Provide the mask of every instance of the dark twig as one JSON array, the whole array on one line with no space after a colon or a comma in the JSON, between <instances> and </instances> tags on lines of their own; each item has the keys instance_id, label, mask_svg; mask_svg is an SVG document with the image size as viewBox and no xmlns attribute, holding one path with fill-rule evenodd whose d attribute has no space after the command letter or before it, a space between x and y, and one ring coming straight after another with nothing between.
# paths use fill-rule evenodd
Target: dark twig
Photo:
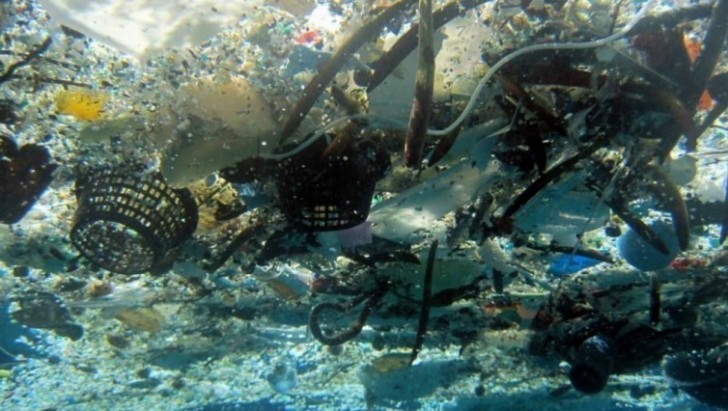
<instances>
[{"instance_id":1,"label":"dark twig","mask_svg":"<svg viewBox=\"0 0 728 411\"><path fill-rule=\"evenodd\" d=\"M432 296L432 281L434 270L434 263L438 245L438 241L434 240L429 250L423 285L423 293L418 328L410 359L410 365L413 363L421 350L423 344L428 322Z\"/></svg>"},{"instance_id":2,"label":"dark twig","mask_svg":"<svg viewBox=\"0 0 728 411\"><path fill-rule=\"evenodd\" d=\"M718 62L720 56L725 48L725 42L728 35L728 0L717 0L714 6L709 26L702 43L701 51L692 67L689 83L683 90L682 99L686 104L694 112L701 96ZM688 151L693 151L697 149L697 142L699 135L696 134L686 135L686 147Z\"/></svg>"},{"instance_id":3,"label":"dark twig","mask_svg":"<svg viewBox=\"0 0 728 411\"><path fill-rule=\"evenodd\" d=\"M660 237L648 226L628 209L624 201L620 198L611 198L604 202L632 229L632 230L657 250L666 255L670 254L670 250Z\"/></svg>"},{"instance_id":4,"label":"dark twig","mask_svg":"<svg viewBox=\"0 0 728 411\"><path fill-rule=\"evenodd\" d=\"M324 386L334 378L338 375L345 371L349 369L353 366L358 364L359 363L355 361L353 362L349 362L344 364L340 366L331 373L327 378L322 381L320 381L320 386Z\"/></svg>"},{"instance_id":5,"label":"dark twig","mask_svg":"<svg viewBox=\"0 0 728 411\"><path fill-rule=\"evenodd\" d=\"M659 278L655 272L652 272L650 276L649 287L649 318L650 324L654 326L658 325L660 321L661 305L661 299L660 295L661 285Z\"/></svg>"},{"instance_id":6,"label":"dark twig","mask_svg":"<svg viewBox=\"0 0 728 411\"><path fill-rule=\"evenodd\" d=\"M0 77L0 83L8 81L13 75L16 70L28 64L33 60L37 58L49 48L52 42L52 38L49 36L37 47L30 52L22 59L10 65L4 73Z\"/></svg>"},{"instance_id":7,"label":"dark twig","mask_svg":"<svg viewBox=\"0 0 728 411\"><path fill-rule=\"evenodd\" d=\"M658 145L655 155L661 163L669 157L670 153L681 137L684 134L689 141L696 139L697 131L697 127L693 119L691 110L684 104L682 100L666 89L648 88L639 86L626 89L630 91L642 89L646 98L652 103L654 102L656 107L660 107L665 112L670 114L680 128L674 130L663 137Z\"/></svg>"},{"instance_id":8,"label":"dark twig","mask_svg":"<svg viewBox=\"0 0 728 411\"><path fill-rule=\"evenodd\" d=\"M549 184L557 180L566 173L574 169L577 163L589 156L602 146L602 144L592 144L581 152L567 159L552 167L541 175L518 196L516 198L499 219L507 221Z\"/></svg>"},{"instance_id":9,"label":"dark twig","mask_svg":"<svg viewBox=\"0 0 728 411\"><path fill-rule=\"evenodd\" d=\"M434 39L432 16L432 0L419 0L419 47L418 64L414 94L407 133L405 138L404 153L405 164L409 167L420 168L427 132L432 109L435 68Z\"/></svg>"},{"instance_id":10,"label":"dark twig","mask_svg":"<svg viewBox=\"0 0 728 411\"><path fill-rule=\"evenodd\" d=\"M309 329L316 340L326 345L339 345L356 337L362 330L368 317L384 296L388 292L389 288L388 283L381 281L371 293L366 293L353 298L347 303L325 302L316 305L312 309L309 315ZM325 311L332 311L344 314L349 312L358 305L364 301L364 307L355 320L350 326L338 332L330 334L324 333L321 327L320 318L321 313Z\"/></svg>"},{"instance_id":11,"label":"dark twig","mask_svg":"<svg viewBox=\"0 0 728 411\"><path fill-rule=\"evenodd\" d=\"M323 91L339 70L360 47L380 34L382 28L396 16L410 6L415 0L402 0L382 12L355 33L322 65L317 73L305 88L301 97L296 104L283 127L279 144L284 143L296 130Z\"/></svg>"},{"instance_id":12,"label":"dark twig","mask_svg":"<svg viewBox=\"0 0 728 411\"><path fill-rule=\"evenodd\" d=\"M702 50L693 66L691 80L691 84L686 88L683 100L691 108L695 107L712 74L725 47L725 43L728 32L728 0L717 0L714 6L709 26L705 36L702 42Z\"/></svg>"},{"instance_id":13,"label":"dark twig","mask_svg":"<svg viewBox=\"0 0 728 411\"><path fill-rule=\"evenodd\" d=\"M510 96L521 102L525 108L538 116L550 128L554 131L562 135L568 135L567 130L562 120L555 115L550 108L546 106L545 102L527 91L519 84L501 75L496 76L503 86L505 93Z\"/></svg>"},{"instance_id":14,"label":"dark twig","mask_svg":"<svg viewBox=\"0 0 728 411\"><path fill-rule=\"evenodd\" d=\"M728 102L718 101L706 116L702 123L697 127L695 134L699 138L707 129L711 127L714 123L728 108Z\"/></svg>"},{"instance_id":15,"label":"dark twig","mask_svg":"<svg viewBox=\"0 0 728 411\"><path fill-rule=\"evenodd\" d=\"M61 84L59 85L87 88L91 89L93 87L88 84L76 82L68 80L48 78L44 77L38 77L36 80L37 82L42 83Z\"/></svg>"},{"instance_id":16,"label":"dark twig","mask_svg":"<svg viewBox=\"0 0 728 411\"><path fill-rule=\"evenodd\" d=\"M75 64L70 63L47 57L40 57L41 60L57 65L61 67L69 69L78 70L79 66ZM4 55L20 57L27 58L29 53L17 53L10 50L0 50L0 55Z\"/></svg>"},{"instance_id":17,"label":"dark twig","mask_svg":"<svg viewBox=\"0 0 728 411\"><path fill-rule=\"evenodd\" d=\"M623 0L618 0L614 7L610 17L611 17L610 27L608 33L613 35L615 27L619 17L619 13L623 2Z\"/></svg>"},{"instance_id":18,"label":"dark twig","mask_svg":"<svg viewBox=\"0 0 728 411\"><path fill-rule=\"evenodd\" d=\"M503 294L504 292L504 273L494 268L492 278L494 291L498 294Z\"/></svg>"}]
</instances>

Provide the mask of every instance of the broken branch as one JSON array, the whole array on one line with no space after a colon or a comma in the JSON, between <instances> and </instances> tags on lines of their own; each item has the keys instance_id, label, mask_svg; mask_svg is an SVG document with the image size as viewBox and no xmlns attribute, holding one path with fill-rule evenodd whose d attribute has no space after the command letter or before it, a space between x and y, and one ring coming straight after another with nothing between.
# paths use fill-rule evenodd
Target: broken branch
<instances>
[{"instance_id":1,"label":"broken branch","mask_svg":"<svg viewBox=\"0 0 728 411\"><path fill-rule=\"evenodd\" d=\"M419 27L419 47L418 64L413 102L410 114L408 129L405 140L404 152L405 162L408 167L419 167L421 162L430 118L432 110L435 67L433 22L432 15L432 0L419 0L419 7L420 20Z\"/></svg>"},{"instance_id":2,"label":"broken branch","mask_svg":"<svg viewBox=\"0 0 728 411\"><path fill-rule=\"evenodd\" d=\"M351 36L320 68L318 72L305 88L301 97L296 104L283 127L279 144L283 144L294 133L315 103L325 87L329 84L338 71L359 48L379 35L382 29L393 17L402 12L414 2L414 0L402 0L382 12L372 20L367 23L358 31Z\"/></svg>"}]
</instances>

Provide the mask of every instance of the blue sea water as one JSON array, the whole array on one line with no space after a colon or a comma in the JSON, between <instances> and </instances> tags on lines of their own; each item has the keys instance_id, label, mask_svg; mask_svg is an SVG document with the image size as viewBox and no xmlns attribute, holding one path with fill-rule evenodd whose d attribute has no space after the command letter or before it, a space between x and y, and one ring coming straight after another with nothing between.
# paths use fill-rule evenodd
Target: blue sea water
<instances>
[{"instance_id":1,"label":"blue sea water","mask_svg":"<svg viewBox=\"0 0 728 411\"><path fill-rule=\"evenodd\" d=\"M727 343L728 252L724 238L728 179L726 127L728 1L434 1L436 33L424 29L429 1L256 0L223 3L206 0L155 2L41 0L0 0L0 409L25 410L715 410L728 408ZM614 261L605 263L575 254L544 251L544 241L598 251ZM697 104L704 89L712 94L712 105ZM696 168L682 168L676 160L687 155Z\"/></svg>"}]
</instances>

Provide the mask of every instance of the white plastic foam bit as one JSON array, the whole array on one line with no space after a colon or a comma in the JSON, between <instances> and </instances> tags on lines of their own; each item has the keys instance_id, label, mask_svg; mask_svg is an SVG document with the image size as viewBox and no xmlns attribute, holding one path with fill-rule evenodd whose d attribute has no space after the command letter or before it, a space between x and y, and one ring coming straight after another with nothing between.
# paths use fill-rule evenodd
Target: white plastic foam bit
<instances>
[{"instance_id":1,"label":"white plastic foam bit","mask_svg":"<svg viewBox=\"0 0 728 411\"><path fill-rule=\"evenodd\" d=\"M208 0L39 0L40 4L46 9L55 23L62 24L126 53L142 58L156 52L176 48L182 49L196 45L209 39L223 28L232 24L242 17L244 13L262 2L262 0L242 0L230 1Z\"/></svg>"}]
</instances>

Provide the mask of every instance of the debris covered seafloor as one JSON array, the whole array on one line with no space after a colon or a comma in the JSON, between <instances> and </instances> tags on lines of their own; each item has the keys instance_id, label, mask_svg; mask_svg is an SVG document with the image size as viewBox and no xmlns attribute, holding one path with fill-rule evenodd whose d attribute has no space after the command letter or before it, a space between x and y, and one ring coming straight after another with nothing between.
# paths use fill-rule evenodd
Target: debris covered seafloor
<instances>
[{"instance_id":1,"label":"debris covered seafloor","mask_svg":"<svg viewBox=\"0 0 728 411\"><path fill-rule=\"evenodd\" d=\"M0 1L0 379L0 409L19 410L134 409L194 410L415 409L472 410L707 410L728 408L728 250L724 239L728 233L728 56L728 1L702 2L512 1L250 1L239 19L202 43L162 51L118 50L104 44L104 34L56 24L79 21L78 9L49 17L42 5L65 1ZM172 35L186 37L185 27L176 27ZM150 37L143 44L167 44Z\"/></svg>"}]
</instances>

